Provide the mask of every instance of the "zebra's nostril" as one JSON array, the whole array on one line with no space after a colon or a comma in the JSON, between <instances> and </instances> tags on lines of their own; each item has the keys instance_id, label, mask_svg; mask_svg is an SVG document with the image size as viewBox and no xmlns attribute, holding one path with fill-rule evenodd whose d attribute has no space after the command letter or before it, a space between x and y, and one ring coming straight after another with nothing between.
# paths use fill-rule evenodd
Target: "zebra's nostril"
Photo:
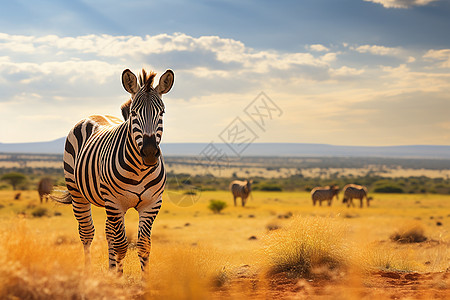
<instances>
[{"instance_id":1,"label":"zebra's nostril","mask_svg":"<svg viewBox=\"0 0 450 300\"><path fill-rule=\"evenodd\" d=\"M155 135L154 134L150 136L148 135L144 135L143 140L143 144L141 150L141 155L144 160L148 162L153 161L159 157L160 155L160 149L157 144Z\"/></svg>"}]
</instances>

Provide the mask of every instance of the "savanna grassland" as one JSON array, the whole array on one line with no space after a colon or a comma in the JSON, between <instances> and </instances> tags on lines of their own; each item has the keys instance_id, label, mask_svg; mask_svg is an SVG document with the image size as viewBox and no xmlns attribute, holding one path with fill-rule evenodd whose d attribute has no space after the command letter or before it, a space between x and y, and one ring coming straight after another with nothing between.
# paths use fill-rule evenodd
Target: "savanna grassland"
<instances>
[{"instance_id":1,"label":"savanna grassland","mask_svg":"<svg viewBox=\"0 0 450 300\"><path fill-rule=\"evenodd\" d=\"M0 190L0 252L0 299L245 299L249 298L262 299L394 299L402 298L445 299L450 295L450 195L430 194L400 194L372 193L373 200L369 208L348 208L339 201L330 206L313 207L308 192L292 191L254 191L245 208L233 206L231 194L227 191L197 191L193 193L169 189L165 191L163 205L153 227L152 248L149 271L142 280L135 244L137 236L137 213L130 210L125 217L129 247L124 266L124 274L120 279L109 272L107 265L107 245L104 232L105 216L104 209L94 207L92 212L97 232L92 245L92 266L85 270L82 246L78 238L77 224L70 207L48 202L40 206L37 191L22 191L19 201L14 199L15 190ZM225 201L229 205L217 215L207 208L211 200Z\"/></svg>"}]
</instances>

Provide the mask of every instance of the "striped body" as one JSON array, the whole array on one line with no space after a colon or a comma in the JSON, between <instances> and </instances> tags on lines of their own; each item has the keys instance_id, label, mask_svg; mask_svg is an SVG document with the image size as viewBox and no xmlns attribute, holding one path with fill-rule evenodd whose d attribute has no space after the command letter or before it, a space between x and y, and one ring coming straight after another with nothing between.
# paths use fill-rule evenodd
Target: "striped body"
<instances>
[{"instance_id":1,"label":"striped body","mask_svg":"<svg viewBox=\"0 0 450 300\"><path fill-rule=\"evenodd\" d=\"M372 198L368 198L368 191L366 187L364 186L353 184L349 184L344 187L343 192L344 194L343 199L343 203L347 203L347 207L354 206L353 201L353 199L359 199L360 201L360 206L362 209L363 205L363 199L366 198L367 206L369 206L369 202Z\"/></svg>"},{"instance_id":2,"label":"striped body","mask_svg":"<svg viewBox=\"0 0 450 300\"><path fill-rule=\"evenodd\" d=\"M327 201L329 207L330 205L331 207L332 200L334 196L338 201L338 197L339 187L335 186L331 187L327 186L328 187L315 187L311 192L311 196L313 203L314 207L317 201L321 207L322 200L323 201Z\"/></svg>"},{"instance_id":3,"label":"striped body","mask_svg":"<svg viewBox=\"0 0 450 300\"><path fill-rule=\"evenodd\" d=\"M169 91L173 83L173 71L168 71L161 76L160 83L156 88L151 87L155 73L147 74L144 70L138 86L136 76L126 69L122 75L122 81L125 88L131 95L131 99L121 106L125 121L109 116L93 115L77 123L67 136L64 155L64 168L66 184L70 195L63 197L51 197L58 202L72 204L75 217L79 224L79 234L85 250L86 265L90 264L90 247L95 231L91 213L91 204L105 208L107 217L105 233L108 243L109 267L123 273L122 261L128 248L128 243L125 232L124 215L128 209L133 208L139 212L139 224L137 248L142 270L146 268L151 246L151 231L153 223L161 207L166 178L163 159L161 155L159 145L163 131L162 120L164 105L160 96Z\"/></svg>"},{"instance_id":4,"label":"striped body","mask_svg":"<svg viewBox=\"0 0 450 300\"><path fill-rule=\"evenodd\" d=\"M234 204L236 207L236 200L239 196L241 199L241 203L243 207L245 206L247 198L251 192L251 187L252 181L242 181L234 180L236 181L232 181L230 185L230 189L234 199Z\"/></svg>"},{"instance_id":5,"label":"striped body","mask_svg":"<svg viewBox=\"0 0 450 300\"><path fill-rule=\"evenodd\" d=\"M124 122L112 116L92 116L77 124L69 134L66 143L64 158L65 176L68 189L74 198L81 198L94 205L103 207L109 198L121 199L112 204L117 209L123 210L156 204L164 189L165 175L163 160L161 159L156 167L149 167L142 169L139 156L139 151L134 147L130 133L130 119Z\"/></svg>"}]
</instances>

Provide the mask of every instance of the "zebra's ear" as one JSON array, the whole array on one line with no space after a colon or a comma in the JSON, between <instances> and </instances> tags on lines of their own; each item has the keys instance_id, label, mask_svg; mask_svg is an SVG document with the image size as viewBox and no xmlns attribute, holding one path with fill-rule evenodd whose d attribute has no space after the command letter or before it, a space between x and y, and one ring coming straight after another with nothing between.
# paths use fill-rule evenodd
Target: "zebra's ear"
<instances>
[{"instance_id":1,"label":"zebra's ear","mask_svg":"<svg viewBox=\"0 0 450 300\"><path fill-rule=\"evenodd\" d=\"M128 92L133 95L137 93L139 89L139 87L137 83L137 77L128 69L127 69L123 71L122 76L122 82L124 89Z\"/></svg>"},{"instance_id":2,"label":"zebra's ear","mask_svg":"<svg viewBox=\"0 0 450 300\"><path fill-rule=\"evenodd\" d=\"M155 89L158 94L161 95L166 93L169 92L173 85L174 81L174 72L171 70L167 70L160 78L158 86Z\"/></svg>"}]
</instances>

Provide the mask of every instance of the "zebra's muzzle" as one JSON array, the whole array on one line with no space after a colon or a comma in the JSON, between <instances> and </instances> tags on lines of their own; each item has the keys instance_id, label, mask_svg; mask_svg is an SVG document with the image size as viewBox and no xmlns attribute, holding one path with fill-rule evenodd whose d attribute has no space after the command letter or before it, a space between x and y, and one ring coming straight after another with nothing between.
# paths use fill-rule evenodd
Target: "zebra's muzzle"
<instances>
[{"instance_id":1,"label":"zebra's muzzle","mask_svg":"<svg viewBox=\"0 0 450 300\"><path fill-rule=\"evenodd\" d=\"M157 165L160 154L160 149L156 142L156 138L155 135L147 136L149 135L144 135L143 140L143 145L140 153L143 160L144 165L148 166L152 166Z\"/></svg>"}]
</instances>

